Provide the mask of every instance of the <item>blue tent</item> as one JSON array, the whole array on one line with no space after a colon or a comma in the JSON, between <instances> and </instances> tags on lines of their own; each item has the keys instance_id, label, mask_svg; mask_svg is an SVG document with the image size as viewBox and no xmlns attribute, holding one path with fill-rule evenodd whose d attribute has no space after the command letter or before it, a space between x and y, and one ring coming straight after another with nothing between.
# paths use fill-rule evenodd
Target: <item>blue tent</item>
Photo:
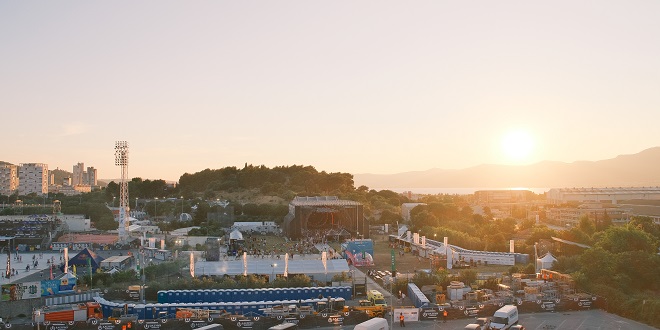
<instances>
[{"instance_id":1,"label":"blue tent","mask_svg":"<svg viewBox=\"0 0 660 330\"><path fill-rule=\"evenodd\" d=\"M100 266L100 264L104 259L94 252L86 248L70 259L68 263L70 268L71 267L76 264L77 273L84 273L88 272L88 268L91 263L92 272L95 273ZM61 268L63 271L63 266Z\"/></svg>"}]
</instances>

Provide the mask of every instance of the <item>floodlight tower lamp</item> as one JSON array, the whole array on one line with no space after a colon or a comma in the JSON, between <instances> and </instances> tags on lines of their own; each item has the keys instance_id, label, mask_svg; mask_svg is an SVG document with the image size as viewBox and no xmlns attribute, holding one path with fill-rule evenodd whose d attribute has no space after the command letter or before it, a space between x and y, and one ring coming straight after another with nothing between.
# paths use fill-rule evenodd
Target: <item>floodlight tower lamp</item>
<instances>
[{"instance_id":1,"label":"floodlight tower lamp","mask_svg":"<svg viewBox=\"0 0 660 330\"><path fill-rule=\"evenodd\" d=\"M115 165L121 167L120 195L119 200L119 223L118 227L119 241L123 243L128 242L130 205L129 205L128 182L128 153L129 149L127 141L115 141Z\"/></svg>"}]
</instances>

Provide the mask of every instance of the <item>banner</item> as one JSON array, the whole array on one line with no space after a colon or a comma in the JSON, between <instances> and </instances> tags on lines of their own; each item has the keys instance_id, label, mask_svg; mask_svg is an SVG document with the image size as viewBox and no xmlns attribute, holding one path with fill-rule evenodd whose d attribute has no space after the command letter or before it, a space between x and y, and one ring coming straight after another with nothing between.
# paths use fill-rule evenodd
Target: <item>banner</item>
<instances>
[{"instance_id":1,"label":"banner","mask_svg":"<svg viewBox=\"0 0 660 330\"><path fill-rule=\"evenodd\" d=\"M284 277L288 277L288 267L289 259L289 255L287 252L285 255L285 266L283 275Z\"/></svg>"},{"instance_id":2,"label":"banner","mask_svg":"<svg viewBox=\"0 0 660 330\"><path fill-rule=\"evenodd\" d=\"M7 251L7 262L6 267L5 278L10 278L11 276L11 254L8 248Z\"/></svg>"},{"instance_id":3,"label":"banner","mask_svg":"<svg viewBox=\"0 0 660 330\"><path fill-rule=\"evenodd\" d=\"M406 322L415 321L419 321L419 309L417 308L394 308L394 315L398 321L400 315L404 315L404 321Z\"/></svg>"},{"instance_id":4,"label":"banner","mask_svg":"<svg viewBox=\"0 0 660 330\"><path fill-rule=\"evenodd\" d=\"M194 255L191 250L190 257L190 271L191 277L195 278L195 268L194 259Z\"/></svg>"},{"instance_id":5,"label":"banner","mask_svg":"<svg viewBox=\"0 0 660 330\"><path fill-rule=\"evenodd\" d=\"M322 261L325 273L327 273L327 255L326 253L328 252L323 251L322 254Z\"/></svg>"},{"instance_id":6,"label":"banner","mask_svg":"<svg viewBox=\"0 0 660 330\"><path fill-rule=\"evenodd\" d=\"M2 285L2 294L0 300L5 301L14 301L23 299L38 298L41 296L41 286L40 282L27 282L23 283L19 283Z\"/></svg>"},{"instance_id":7,"label":"banner","mask_svg":"<svg viewBox=\"0 0 660 330\"><path fill-rule=\"evenodd\" d=\"M68 248L65 247L63 253L64 251L64 258L65 264L64 271L65 273L68 272L68 260L69 262L68 253Z\"/></svg>"},{"instance_id":8,"label":"banner","mask_svg":"<svg viewBox=\"0 0 660 330\"><path fill-rule=\"evenodd\" d=\"M244 269L243 274L245 276L247 276L247 270L248 272L247 265L247 254L245 251L243 254L243 265Z\"/></svg>"},{"instance_id":9,"label":"banner","mask_svg":"<svg viewBox=\"0 0 660 330\"><path fill-rule=\"evenodd\" d=\"M77 280L74 276L66 275L60 279L52 280L45 280L40 282L40 288L41 286L40 295L43 296L50 296L59 294L73 292L76 288Z\"/></svg>"}]
</instances>

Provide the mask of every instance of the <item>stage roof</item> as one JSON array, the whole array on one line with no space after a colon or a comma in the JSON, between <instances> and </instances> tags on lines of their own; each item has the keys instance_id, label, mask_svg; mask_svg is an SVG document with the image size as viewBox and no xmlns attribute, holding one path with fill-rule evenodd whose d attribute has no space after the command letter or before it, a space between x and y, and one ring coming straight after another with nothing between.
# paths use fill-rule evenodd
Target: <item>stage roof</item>
<instances>
[{"instance_id":1,"label":"stage roof","mask_svg":"<svg viewBox=\"0 0 660 330\"><path fill-rule=\"evenodd\" d=\"M215 276L229 275L231 276L243 274L243 261L242 258L238 260L224 261L201 261L195 263L195 275L200 276L204 275ZM247 259L247 274L271 275L273 274L280 275L284 274L285 264L284 259L279 260L271 259ZM317 275L325 275L325 271L321 259L307 259L303 260L289 259L288 273L292 275L298 274ZM346 259L329 259L327 262L327 274L334 274L350 271ZM275 268L270 266L276 264Z\"/></svg>"}]
</instances>

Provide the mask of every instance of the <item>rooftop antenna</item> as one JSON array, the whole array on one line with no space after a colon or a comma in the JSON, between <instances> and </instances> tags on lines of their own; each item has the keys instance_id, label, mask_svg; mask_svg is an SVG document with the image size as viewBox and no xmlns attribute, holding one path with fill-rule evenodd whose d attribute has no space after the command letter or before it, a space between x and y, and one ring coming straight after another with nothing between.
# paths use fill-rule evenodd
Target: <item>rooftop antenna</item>
<instances>
[{"instance_id":1,"label":"rooftop antenna","mask_svg":"<svg viewBox=\"0 0 660 330\"><path fill-rule=\"evenodd\" d=\"M121 179L119 187L120 192L119 205L118 234L119 238L119 242L124 243L128 241L129 225L129 213L130 209L129 204L128 185L127 181L128 177L128 145L127 141L115 141L115 165L121 167Z\"/></svg>"}]
</instances>

